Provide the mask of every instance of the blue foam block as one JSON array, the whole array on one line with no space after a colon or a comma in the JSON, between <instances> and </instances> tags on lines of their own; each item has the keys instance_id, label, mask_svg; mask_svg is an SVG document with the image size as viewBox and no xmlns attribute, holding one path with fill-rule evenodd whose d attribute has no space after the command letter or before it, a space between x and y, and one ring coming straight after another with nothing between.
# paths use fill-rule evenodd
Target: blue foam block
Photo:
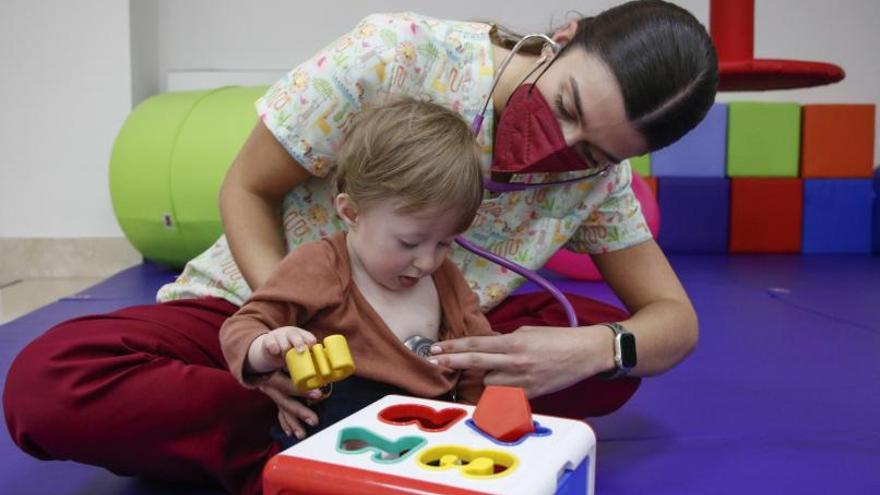
<instances>
[{"instance_id":1,"label":"blue foam block","mask_svg":"<svg viewBox=\"0 0 880 495\"><path fill-rule=\"evenodd\" d=\"M874 193L871 179L804 179L804 211L802 249L802 253L867 253L871 251L872 232L872 207L874 200Z\"/></svg>"},{"instance_id":2,"label":"blue foam block","mask_svg":"<svg viewBox=\"0 0 880 495\"><path fill-rule=\"evenodd\" d=\"M873 206L872 227L872 249L873 253L880 254L880 167L874 169L873 182L873 187L875 195Z\"/></svg>"},{"instance_id":3,"label":"blue foam block","mask_svg":"<svg viewBox=\"0 0 880 495\"><path fill-rule=\"evenodd\" d=\"M723 178L661 178L658 182L658 196L662 222L660 230L659 243L664 250L671 253L726 253L728 248L730 180Z\"/></svg>"},{"instance_id":4,"label":"blue foam block","mask_svg":"<svg viewBox=\"0 0 880 495\"><path fill-rule=\"evenodd\" d=\"M658 177L713 177L722 178L726 176L727 134L727 128L728 108L727 104L719 103L712 106L705 119L695 128L677 142L663 149L651 154L652 175Z\"/></svg>"}]
</instances>

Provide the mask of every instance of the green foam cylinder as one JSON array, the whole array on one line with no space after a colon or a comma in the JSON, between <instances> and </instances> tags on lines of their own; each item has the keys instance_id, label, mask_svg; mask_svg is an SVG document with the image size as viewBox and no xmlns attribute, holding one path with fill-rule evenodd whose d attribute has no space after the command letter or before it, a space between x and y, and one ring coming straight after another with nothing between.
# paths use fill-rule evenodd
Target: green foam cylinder
<instances>
[{"instance_id":1,"label":"green foam cylinder","mask_svg":"<svg viewBox=\"0 0 880 495\"><path fill-rule=\"evenodd\" d=\"M110 163L110 188L114 211L121 228L131 243L148 259L173 266L181 266L212 244L223 232L219 214L218 196L223 177L257 121L254 102L265 93L267 87L226 87L214 90L166 93L149 98L135 108L121 128L113 147Z\"/></svg>"}]
</instances>

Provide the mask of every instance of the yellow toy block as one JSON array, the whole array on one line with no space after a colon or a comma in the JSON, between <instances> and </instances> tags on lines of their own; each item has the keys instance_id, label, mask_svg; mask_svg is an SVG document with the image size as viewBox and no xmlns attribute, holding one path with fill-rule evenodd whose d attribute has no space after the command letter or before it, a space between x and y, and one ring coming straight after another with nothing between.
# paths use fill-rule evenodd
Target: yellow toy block
<instances>
[{"instance_id":1,"label":"yellow toy block","mask_svg":"<svg viewBox=\"0 0 880 495\"><path fill-rule=\"evenodd\" d=\"M330 335L323 340L323 344L317 343L309 350L300 353L291 348L285 355L285 360L289 370L294 387L298 392L303 393L346 378L355 372L355 367L345 337L341 335Z\"/></svg>"}]
</instances>

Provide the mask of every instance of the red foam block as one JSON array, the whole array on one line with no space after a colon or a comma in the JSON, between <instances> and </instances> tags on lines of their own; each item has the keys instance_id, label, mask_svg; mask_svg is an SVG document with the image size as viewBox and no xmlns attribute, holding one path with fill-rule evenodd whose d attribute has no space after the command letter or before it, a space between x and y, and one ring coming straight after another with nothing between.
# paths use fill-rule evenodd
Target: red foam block
<instances>
[{"instance_id":1,"label":"red foam block","mask_svg":"<svg viewBox=\"0 0 880 495\"><path fill-rule=\"evenodd\" d=\"M789 178L732 178L731 183L730 234L730 253L799 253L801 248L803 201L803 188L801 179Z\"/></svg>"}]
</instances>

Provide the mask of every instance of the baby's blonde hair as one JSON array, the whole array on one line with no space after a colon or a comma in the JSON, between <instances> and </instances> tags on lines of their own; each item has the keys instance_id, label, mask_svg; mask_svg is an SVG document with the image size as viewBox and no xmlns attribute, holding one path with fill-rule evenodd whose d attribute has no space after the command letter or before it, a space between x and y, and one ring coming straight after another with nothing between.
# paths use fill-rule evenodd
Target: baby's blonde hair
<instances>
[{"instance_id":1,"label":"baby's blonde hair","mask_svg":"<svg viewBox=\"0 0 880 495\"><path fill-rule=\"evenodd\" d=\"M386 106L364 110L352 123L337 154L337 170L334 178L338 193L347 193L358 208L367 208L383 200L393 199L401 202L397 210L403 213L412 213L429 209L451 210L459 213L456 232L463 232L471 225L482 198L480 153L474 136L469 127L459 115L437 104L406 99L402 99Z\"/></svg>"}]
</instances>

